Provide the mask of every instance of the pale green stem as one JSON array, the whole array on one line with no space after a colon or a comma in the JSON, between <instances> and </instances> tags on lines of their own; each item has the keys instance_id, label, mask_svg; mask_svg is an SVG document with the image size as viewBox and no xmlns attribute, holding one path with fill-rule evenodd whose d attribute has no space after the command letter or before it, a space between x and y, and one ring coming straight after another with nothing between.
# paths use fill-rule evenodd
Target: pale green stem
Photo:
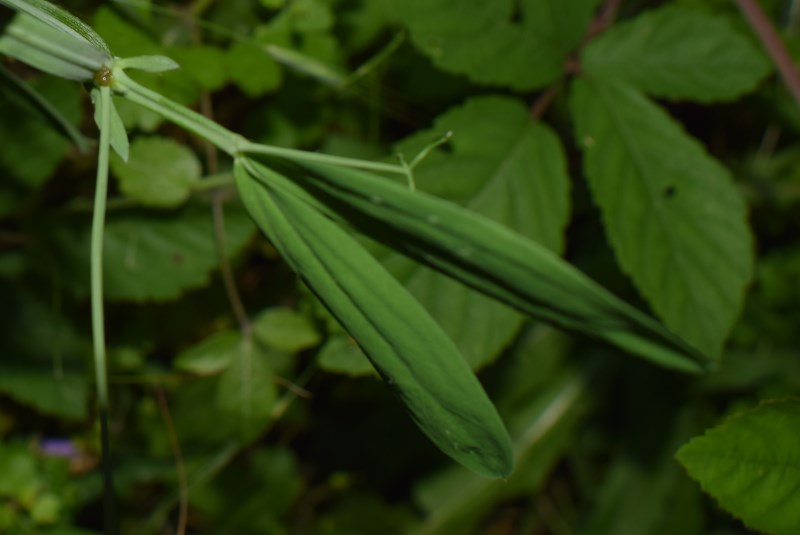
<instances>
[{"instance_id":1,"label":"pale green stem","mask_svg":"<svg viewBox=\"0 0 800 535\"><path fill-rule=\"evenodd\" d=\"M117 531L113 478L113 472L110 453L109 419L109 405L104 320L103 291L103 244L108 178L110 142L111 90L106 85L99 88L100 95L96 105L100 106L100 119L99 124L100 134L94 210L92 223L90 260L91 268L91 304L96 384L99 407L101 434L102 461L104 484L104 510L106 530L106 535L116 535Z\"/></svg>"},{"instance_id":2,"label":"pale green stem","mask_svg":"<svg viewBox=\"0 0 800 535\"><path fill-rule=\"evenodd\" d=\"M293 149L283 148L266 145L245 141L240 148L240 153L261 154L275 156L297 161L306 161L374 171L405 175L406 173L403 167L393 164L335 156Z\"/></svg>"},{"instance_id":3,"label":"pale green stem","mask_svg":"<svg viewBox=\"0 0 800 535\"><path fill-rule=\"evenodd\" d=\"M405 175L405 170L399 165L329 155L254 143L210 120L204 116L138 84L127 76L122 68L114 67L112 73L112 87L125 98L142 106L209 141L232 157L244 153L269 155L296 161L306 161L374 171Z\"/></svg>"},{"instance_id":4,"label":"pale green stem","mask_svg":"<svg viewBox=\"0 0 800 535\"><path fill-rule=\"evenodd\" d=\"M98 399L100 406L104 410L108 408L108 393L105 346L103 291L103 272L102 268L103 244L108 178L110 138L110 119L111 95L110 88L103 86L100 90L100 96L98 104L100 108L100 136L94 208L91 235L91 302L96 381Z\"/></svg>"}]
</instances>

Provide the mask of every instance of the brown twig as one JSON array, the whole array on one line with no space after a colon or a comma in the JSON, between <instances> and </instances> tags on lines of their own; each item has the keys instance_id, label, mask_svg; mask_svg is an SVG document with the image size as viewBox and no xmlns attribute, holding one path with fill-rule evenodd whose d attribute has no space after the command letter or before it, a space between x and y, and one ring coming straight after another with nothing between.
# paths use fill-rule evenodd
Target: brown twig
<instances>
[{"instance_id":1,"label":"brown twig","mask_svg":"<svg viewBox=\"0 0 800 535\"><path fill-rule=\"evenodd\" d=\"M154 394L160 411L165 424L168 440L175 460L179 491L179 511L178 526L176 531L176 535L185 535L188 516L188 489L185 469L178 438L164 392L160 386L154 387Z\"/></svg>"},{"instance_id":2,"label":"brown twig","mask_svg":"<svg viewBox=\"0 0 800 535\"><path fill-rule=\"evenodd\" d=\"M579 74L580 70L579 51L586 46L589 42L607 29L613 23L623 0L607 0L599 10L597 15L588 28L580 44L575 51L566 58L565 65L565 72L568 77ZM540 119L552 103L562 88L562 83L558 82L551 85L547 90L540 94L531 107L531 117L535 120Z\"/></svg>"},{"instance_id":3,"label":"brown twig","mask_svg":"<svg viewBox=\"0 0 800 535\"><path fill-rule=\"evenodd\" d=\"M800 107L800 74L791 56L785 47L774 27L758 4L756 0L737 0L737 3L745 18L759 38L763 46L776 66L787 88L794 98L796 102Z\"/></svg>"}]
</instances>

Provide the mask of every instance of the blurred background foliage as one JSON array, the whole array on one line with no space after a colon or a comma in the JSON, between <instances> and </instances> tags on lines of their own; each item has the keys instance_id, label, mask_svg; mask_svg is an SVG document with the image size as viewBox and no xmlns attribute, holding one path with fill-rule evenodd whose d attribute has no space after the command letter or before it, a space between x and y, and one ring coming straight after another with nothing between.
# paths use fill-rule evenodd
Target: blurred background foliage
<instances>
[{"instance_id":1,"label":"blurred background foliage","mask_svg":"<svg viewBox=\"0 0 800 535\"><path fill-rule=\"evenodd\" d=\"M258 234L225 181L229 165L199 140L124 101L117 103L132 137L131 163L111 162L115 179L108 217L105 265L112 396L112 444L123 533L174 533L185 509L188 533L341 534L735 534L749 531L705 496L674 459L675 450L726 415L764 399L796 395L800 389L800 112L773 75L744 98L724 103L665 102L665 109L729 169L748 204L757 253L755 274L718 368L706 377L685 377L636 360L593 340L570 336L536 323L372 243L375 254L433 313L473 365L509 428L517 452L518 470L506 481L484 480L453 464L421 435L352 341ZM583 37L600 2L576 0L546 27L522 24L512 2L434 2L448 17L415 19L421 1L361 0L198 0L181 3L71 0L60 4L92 24L118 56L165 54L182 64L180 72L136 78L258 142L364 158L395 158L455 129L454 142L432 156L416 177L420 188L470 207L533 236L629 301L644 302L617 266L583 175L565 91L554 91L542 115L546 131L530 115L543 94L561 85L561 63L526 68L525 46L546 46L563 60ZM98 465L99 430L92 402L88 292L88 238L95 159L70 144L11 84L1 84L0 95L0 533L99 534L102 488ZM6 63L91 139L95 137L86 88ZM623 20L665 3L711 11L747 36L749 32L731 1L624 1L617 17ZM240 352L241 322L233 312L220 270L220 242L244 303L254 341L251 353ZM763 1L792 51L800 52L795 2ZM512 144L521 151L551 179L545 192L526 180L529 168L509 170L503 150ZM496 33L478 36L458 29L497 16ZM225 197L224 229L211 216L214 195ZM433 34L453 39L452 56L438 55ZM526 31L543 40L529 45ZM544 222L529 216L549 210Z\"/></svg>"}]
</instances>

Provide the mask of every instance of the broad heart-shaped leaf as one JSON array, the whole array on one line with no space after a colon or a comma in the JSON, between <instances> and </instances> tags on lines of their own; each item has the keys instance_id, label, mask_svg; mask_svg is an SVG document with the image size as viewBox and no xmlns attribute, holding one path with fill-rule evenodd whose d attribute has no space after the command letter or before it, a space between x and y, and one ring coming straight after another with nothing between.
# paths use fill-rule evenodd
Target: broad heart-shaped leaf
<instances>
[{"instance_id":1,"label":"broad heart-shaped leaf","mask_svg":"<svg viewBox=\"0 0 800 535\"><path fill-rule=\"evenodd\" d=\"M732 417L721 425L692 440L678 451L677 458L706 491L717 499L720 505L752 528L775 535L795 535L800 529L800 494L798 488L800 474L800 399L764 402L756 408Z\"/></svg>"},{"instance_id":2,"label":"broad heart-shaped leaf","mask_svg":"<svg viewBox=\"0 0 800 535\"><path fill-rule=\"evenodd\" d=\"M408 27L413 43L441 69L454 73L465 74L477 83L505 85L518 89L532 89L544 86L558 78L563 72L567 54L581 41L597 0L405 0L387 4L394 17Z\"/></svg>"},{"instance_id":3,"label":"broad heart-shaped leaf","mask_svg":"<svg viewBox=\"0 0 800 535\"><path fill-rule=\"evenodd\" d=\"M147 206L166 208L179 206L189 198L193 187L199 180L202 171L200 161L192 150L170 138L140 136L136 138L130 148L129 158L127 162L117 158L111 159L111 169L119 184L121 190L126 196Z\"/></svg>"},{"instance_id":4,"label":"broad heart-shaped leaf","mask_svg":"<svg viewBox=\"0 0 800 535\"><path fill-rule=\"evenodd\" d=\"M739 311L752 270L752 242L746 219L746 207L727 170L705 152L702 146L688 135L666 113L636 90L622 85L605 84L592 78L575 82L571 99L577 138L583 147L585 156L584 168L596 201L601 208L606 230L619 262L657 313L671 329L710 355L717 355Z\"/></svg>"},{"instance_id":5,"label":"broad heart-shaped leaf","mask_svg":"<svg viewBox=\"0 0 800 535\"><path fill-rule=\"evenodd\" d=\"M369 173L305 161L291 163L272 160L271 165L282 168L296 183L279 184L281 188L339 219L344 219L364 234L386 244L538 319L566 328L601 338L626 350L663 366L695 373L705 369L710 361L659 323L620 300L545 247L493 221L448 202Z\"/></svg>"},{"instance_id":6,"label":"broad heart-shaped leaf","mask_svg":"<svg viewBox=\"0 0 800 535\"><path fill-rule=\"evenodd\" d=\"M669 5L660 9L647 12L630 21L613 27L588 45L582 54L582 70L592 77L626 83L654 96L704 102L734 99L752 90L770 70L769 64L749 40L737 33L726 20L695 10L675 5Z\"/></svg>"},{"instance_id":7,"label":"broad heart-shaped leaf","mask_svg":"<svg viewBox=\"0 0 800 535\"><path fill-rule=\"evenodd\" d=\"M391 275L350 236L335 223L281 187L288 179L252 161L238 160L234 168L236 182L246 206L255 220L286 260L359 343L377 370L403 401L419 426L439 448L456 460L477 473L489 477L505 477L513 470L513 459L509 437L493 405L455 346L424 310Z\"/></svg>"},{"instance_id":8,"label":"broad heart-shaped leaf","mask_svg":"<svg viewBox=\"0 0 800 535\"><path fill-rule=\"evenodd\" d=\"M569 182L563 150L557 138L546 125L532 121L526 107L519 100L503 97L477 97L442 115L429 130L414 135L399 144L395 149L410 159L432 141L450 130L453 134L446 150L435 150L415 171L415 182L418 189L452 201L503 224L559 253L563 247L563 234L569 212ZM381 257L387 267L429 311L457 345L469 363L476 368L492 360L510 341L524 320L520 313L433 270L393 252L390 257Z\"/></svg>"}]
</instances>

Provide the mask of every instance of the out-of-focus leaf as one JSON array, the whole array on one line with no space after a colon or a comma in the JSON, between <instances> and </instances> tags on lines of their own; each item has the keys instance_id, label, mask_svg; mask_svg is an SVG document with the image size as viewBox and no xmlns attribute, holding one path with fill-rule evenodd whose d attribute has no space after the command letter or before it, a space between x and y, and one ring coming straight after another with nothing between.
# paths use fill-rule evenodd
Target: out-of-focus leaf
<instances>
[{"instance_id":1,"label":"out-of-focus leaf","mask_svg":"<svg viewBox=\"0 0 800 535\"><path fill-rule=\"evenodd\" d=\"M224 52L218 48L211 46L195 45L190 47L172 47L168 49L168 54L175 59L182 69L208 91L219 90L227 81L228 76Z\"/></svg>"},{"instance_id":2,"label":"out-of-focus leaf","mask_svg":"<svg viewBox=\"0 0 800 535\"><path fill-rule=\"evenodd\" d=\"M800 508L800 494L797 490L800 479L800 449L796 448L800 440L800 400L791 399L761 403L757 408L737 415L686 444L677 452L677 457L692 477L728 511L754 529L776 535L790 535L796 533L800 525L797 512Z\"/></svg>"},{"instance_id":3,"label":"out-of-focus leaf","mask_svg":"<svg viewBox=\"0 0 800 535\"><path fill-rule=\"evenodd\" d=\"M620 264L668 327L711 356L718 355L742 304L745 287L752 275L752 241L746 220L746 207L727 170L715 160L667 114L633 88L587 79L574 84L571 104L576 123L576 135L585 152L585 170L596 201L601 207L606 231Z\"/></svg>"},{"instance_id":4,"label":"out-of-focus leaf","mask_svg":"<svg viewBox=\"0 0 800 535\"><path fill-rule=\"evenodd\" d=\"M760 52L747 39L740 35L724 19L673 4L644 13L629 22L616 25L589 44L582 55L582 68L588 75L610 81L623 82L654 96L705 102L734 99L752 90L770 69L769 64Z\"/></svg>"},{"instance_id":5,"label":"out-of-focus leaf","mask_svg":"<svg viewBox=\"0 0 800 535\"><path fill-rule=\"evenodd\" d=\"M275 90L280 86L283 76L281 67L266 51L265 46L253 40L243 40L235 43L228 51L226 55L226 61L231 80L246 94L250 97L256 97Z\"/></svg>"},{"instance_id":6,"label":"out-of-focus leaf","mask_svg":"<svg viewBox=\"0 0 800 535\"><path fill-rule=\"evenodd\" d=\"M269 425L276 396L274 376L266 356L252 342L244 341L240 338L237 349L233 351L231 363L220 377L217 393L216 404L232 421L238 437L245 444L252 440Z\"/></svg>"},{"instance_id":7,"label":"out-of-focus leaf","mask_svg":"<svg viewBox=\"0 0 800 535\"><path fill-rule=\"evenodd\" d=\"M241 336L237 333L230 331L225 331L212 335L186 350L176 357L174 365L177 369L200 375L212 375L223 371L229 366L237 353L241 342Z\"/></svg>"},{"instance_id":8,"label":"out-of-focus leaf","mask_svg":"<svg viewBox=\"0 0 800 535\"><path fill-rule=\"evenodd\" d=\"M29 107L20 95L11 95L0 100L0 164L8 173L9 177L29 187L37 187L53 175L54 171L67 153L70 147L69 142L45 119L29 112ZM59 111L65 120L76 126L80 122L81 108L80 88L72 82L50 78L42 78L31 81L31 86L37 91Z\"/></svg>"},{"instance_id":9,"label":"out-of-focus leaf","mask_svg":"<svg viewBox=\"0 0 800 535\"><path fill-rule=\"evenodd\" d=\"M309 318L291 309L283 307L276 307L265 311L253 319L253 333L258 341L273 349L290 353L295 353L313 347L319 343L321 336L309 319Z\"/></svg>"},{"instance_id":10,"label":"out-of-focus leaf","mask_svg":"<svg viewBox=\"0 0 800 535\"><path fill-rule=\"evenodd\" d=\"M439 67L453 73L465 74L478 83L505 85L518 89L531 89L542 87L558 78L563 72L567 53L579 43L594 12L596 0L493 0L407 0L388 4L394 16L409 28L412 42Z\"/></svg>"},{"instance_id":11,"label":"out-of-focus leaf","mask_svg":"<svg viewBox=\"0 0 800 535\"><path fill-rule=\"evenodd\" d=\"M174 213L138 212L109 216L105 234L104 261L105 295L108 300L163 301L175 299L186 291L207 285L217 265L213 226L210 209L202 206L188 206ZM72 290L78 293L85 292L88 279L88 228L82 227L78 232L63 228L58 234L56 244L62 248L68 262L66 267L71 275ZM227 251L229 255L235 255L252 236L255 229L247 213L230 207L226 212L225 225Z\"/></svg>"},{"instance_id":12,"label":"out-of-focus leaf","mask_svg":"<svg viewBox=\"0 0 800 535\"><path fill-rule=\"evenodd\" d=\"M121 190L126 196L147 206L166 208L182 205L189 197L193 187L202 175L200 161L191 149L169 138L140 136L135 139L131 146L128 161L112 158L111 169L118 181Z\"/></svg>"},{"instance_id":13,"label":"out-of-focus leaf","mask_svg":"<svg viewBox=\"0 0 800 535\"><path fill-rule=\"evenodd\" d=\"M290 509L302 490L301 477L297 461L291 451L283 448L258 448L238 460L211 482L193 490L191 497L192 508L201 512L203 517L212 520L212 525L224 526L225 531L233 533L260 533L277 535L287 533L281 525L281 517Z\"/></svg>"},{"instance_id":14,"label":"out-of-focus leaf","mask_svg":"<svg viewBox=\"0 0 800 535\"><path fill-rule=\"evenodd\" d=\"M0 364L0 394L6 395L20 403L31 407L42 413L66 419L78 420L86 417L88 406L88 386L87 382L82 374L70 371L58 372L51 366L26 366L22 364Z\"/></svg>"},{"instance_id":15,"label":"out-of-focus leaf","mask_svg":"<svg viewBox=\"0 0 800 535\"><path fill-rule=\"evenodd\" d=\"M477 97L439 117L431 129L418 133L399 144L395 149L410 159L448 131L454 133L446 149L434 150L415 171L415 182L418 189L452 201L501 223L559 253L563 247L563 234L569 213L569 182L563 150L557 138L547 126L531 120L528 110L519 101L503 97ZM524 316L508 307L432 270L393 254L381 259L433 316L457 345L472 367L476 368L492 360L517 332Z\"/></svg>"},{"instance_id":16,"label":"out-of-focus leaf","mask_svg":"<svg viewBox=\"0 0 800 535\"><path fill-rule=\"evenodd\" d=\"M317 358L317 362L321 368L329 372L340 373L352 376L360 376L367 375L374 372L374 368L355 340L346 334L342 334L331 337L321 349Z\"/></svg>"}]
</instances>

